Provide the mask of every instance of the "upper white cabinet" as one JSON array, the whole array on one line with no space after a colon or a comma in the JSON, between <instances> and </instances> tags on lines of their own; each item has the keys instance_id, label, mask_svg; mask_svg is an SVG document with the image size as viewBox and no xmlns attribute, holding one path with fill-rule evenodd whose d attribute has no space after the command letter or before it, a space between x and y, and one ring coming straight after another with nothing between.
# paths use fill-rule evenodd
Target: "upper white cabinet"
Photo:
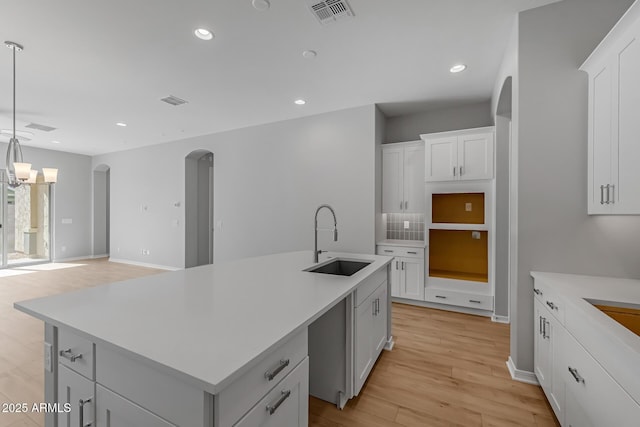
<instances>
[{"instance_id":1,"label":"upper white cabinet","mask_svg":"<svg viewBox=\"0 0 640 427\"><path fill-rule=\"evenodd\" d=\"M382 212L387 213L422 213L424 209L424 144L420 141L407 143L385 144L382 149Z\"/></svg>"},{"instance_id":2,"label":"upper white cabinet","mask_svg":"<svg viewBox=\"0 0 640 427\"><path fill-rule=\"evenodd\" d=\"M634 4L584 63L581 68L589 74L588 129L588 214L640 214L640 147L640 121L637 113L640 108L640 14L640 5Z\"/></svg>"},{"instance_id":3,"label":"upper white cabinet","mask_svg":"<svg viewBox=\"0 0 640 427\"><path fill-rule=\"evenodd\" d=\"M425 167L424 176L426 182L443 181L474 180L492 179L494 175L493 169L494 159L494 127L480 128L420 135L425 142Z\"/></svg>"}]
</instances>

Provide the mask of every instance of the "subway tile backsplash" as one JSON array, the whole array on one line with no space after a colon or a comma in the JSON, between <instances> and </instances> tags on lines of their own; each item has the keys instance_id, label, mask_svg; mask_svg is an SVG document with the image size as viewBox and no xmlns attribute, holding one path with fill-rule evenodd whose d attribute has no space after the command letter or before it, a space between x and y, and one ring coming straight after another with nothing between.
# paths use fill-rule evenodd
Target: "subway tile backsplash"
<instances>
[{"instance_id":1,"label":"subway tile backsplash","mask_svg":"<svg viewBox=\"0 0 640 427\"><path fill-rule=\"evenodd\" d=\"M424 214L420 214L386 213L386 235L387 239L410 240L424 240ZM405 229L404 224L405 220L409 222L409 228Z\"/></svg>"}]
</instances>

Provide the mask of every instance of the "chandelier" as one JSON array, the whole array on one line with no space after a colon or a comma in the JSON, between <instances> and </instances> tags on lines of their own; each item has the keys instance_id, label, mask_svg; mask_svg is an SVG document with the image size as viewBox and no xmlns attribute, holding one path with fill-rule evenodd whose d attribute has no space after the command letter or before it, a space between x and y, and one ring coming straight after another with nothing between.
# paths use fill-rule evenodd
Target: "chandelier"
<instances>
[{"instance_id":1,"label":"chandelier","mask_svg":"<svg viewBox=\"0 0 640 427\"><path fill-rule=\"evenodd\" d=\"M6 172L9 186L15 188L19 186L23 183L32 184L36 183L38 171L31 169L31 163L24 163L21 147L19 141L16 137L16 81L15 62L16 53L24 49L22 45L11 41L5 41L5 45L13 51L13 133L8 145L6 157ZM44 181L47 183L53 183L57 182L57 174L58 170L55 168L43 168Z\"/></svg>"}]
</instances>

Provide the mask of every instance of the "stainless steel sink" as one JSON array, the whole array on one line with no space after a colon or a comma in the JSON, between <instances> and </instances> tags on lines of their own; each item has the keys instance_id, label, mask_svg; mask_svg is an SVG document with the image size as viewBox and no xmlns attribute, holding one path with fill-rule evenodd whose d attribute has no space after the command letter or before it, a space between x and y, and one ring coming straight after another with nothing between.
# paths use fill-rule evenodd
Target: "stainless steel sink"
<instances>
[{"instance_id":1,"label":"stainless steel sink","mask_svg":"<svg viewBox=\"0 0 640 427\"><path fill-rule=\"evenodd\" d=\"M327 263L304 270L310 272L345 276L351 276L373 262L371 261L360 261L340 259L335 259Z\"/></svg>"}]
</instances>

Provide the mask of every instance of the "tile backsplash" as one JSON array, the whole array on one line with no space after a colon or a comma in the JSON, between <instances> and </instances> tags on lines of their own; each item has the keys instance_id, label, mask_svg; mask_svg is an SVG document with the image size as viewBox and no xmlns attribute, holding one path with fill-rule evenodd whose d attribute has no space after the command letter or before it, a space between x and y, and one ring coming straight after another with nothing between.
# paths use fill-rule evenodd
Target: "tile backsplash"
<instances>
[{"instance_id":1,"label":"tile backsplash","mask_svg":"<svg viewBox=\"0 0 640 427\"><path fill-rule=\"evenodd\" d=\"M412 240L424 240L424 214L386 213L386 239ZM407 220L409 224L409 228L404 229L404 223Z\"/></svg>"}]
</instances>

